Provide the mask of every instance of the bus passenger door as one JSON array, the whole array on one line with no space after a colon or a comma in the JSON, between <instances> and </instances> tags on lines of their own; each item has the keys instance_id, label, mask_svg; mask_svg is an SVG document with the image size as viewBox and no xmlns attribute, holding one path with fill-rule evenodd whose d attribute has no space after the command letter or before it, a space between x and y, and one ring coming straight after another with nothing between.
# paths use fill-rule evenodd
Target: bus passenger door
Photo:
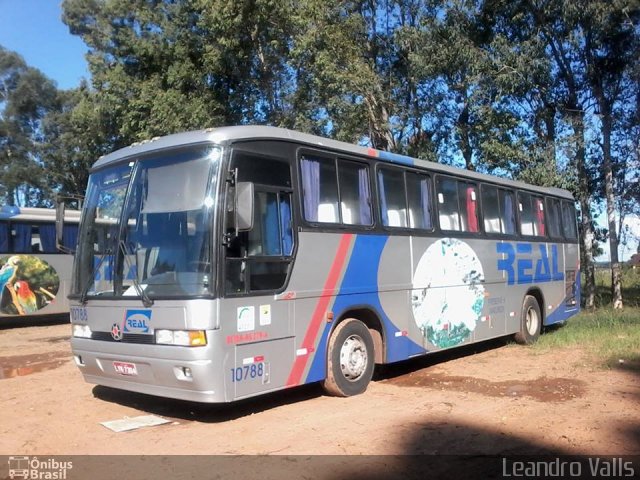
<instances>
[{"instance_id":1,"label":"bus passenger door","mask_svg":"<svg viewBox=\"0 0 640 480\"><path fill-rule=\"evenodd\" d=\"M233 152L230 171L235 175L234 182L252 182L254 186L253 199L253 224L250 230L236 233L233 228L233 209L227 208L227 223L224 271L224 287L226 318L236 319L221 326L227 330L227 337L234 346L235 354L227 357L233 364L228 366L228 379L233 385L232 396L237 399L284 386L294 357L293 318L293 302L276 300L278 294L284 290L292 267L295 237L292 220L292 198L290 164L286 159L262 154L267 149L256 147L261 152L252 151L249 145ZM227 203L233 196L234 181L228 186Z\"/></svg>"}]
</instances>

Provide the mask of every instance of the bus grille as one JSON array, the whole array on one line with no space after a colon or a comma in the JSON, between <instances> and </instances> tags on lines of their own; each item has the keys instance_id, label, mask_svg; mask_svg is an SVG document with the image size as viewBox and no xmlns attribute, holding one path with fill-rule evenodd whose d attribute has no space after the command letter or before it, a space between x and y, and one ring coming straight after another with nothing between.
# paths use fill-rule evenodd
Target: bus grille
<instances>
[{"instance_id":1,"label":"bus grille","mask_svg":"<svg viewBox=\"0 0 640 480\"><path fill-rule=\"evenodd\" d=\"M124 333L122 339L118 342L123 343L151 344L155 344L155 336L153 335L142 334ZM94 340L113 342L117 342L112 336L110 332L93 331L91 337Z\"/></svg>"}]
</instances>

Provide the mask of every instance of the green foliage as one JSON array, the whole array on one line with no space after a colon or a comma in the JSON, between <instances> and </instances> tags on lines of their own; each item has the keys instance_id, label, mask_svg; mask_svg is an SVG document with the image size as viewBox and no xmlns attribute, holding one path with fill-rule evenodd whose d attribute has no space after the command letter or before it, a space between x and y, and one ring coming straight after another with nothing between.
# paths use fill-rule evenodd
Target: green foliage
<instances>
[{"instance_id":1,"label":"green foliage","mask_svg":"<svg viewBox=\"0 0 640 480\"><path fill-rule=\"evenodd\" d=\"M11 52L0 50L0 193L11 202L18 196L23 203L44 203L47 192L84 193L89 165L104 153L137 141L184 130L238 124L272 124L544 185L571 189L579 200L584 220L581 226L585 271L591 263L592 209L612 187L620 216L638 209L640 150L640 8L637 0L567 2L510 0L298 0L63 0L63 19L72 33L81 37L88 47L90 82L66 93L56 91L53 84Z\"/></svg>"},{"instance_id":2,"label":"green foliage","mask_svg":"<svg viewBox=\"0 0 640 480\"><path fill-rule=\"evenodd\" d=\"M5 203L35 206L45 204L48 192L42 163L38 155L38 148L42 140L42 120L48 111L56 108L56 90L54 84L39 71L27 65L19 55L0 47L0 197Z\"/></svg>"}]
</instances>

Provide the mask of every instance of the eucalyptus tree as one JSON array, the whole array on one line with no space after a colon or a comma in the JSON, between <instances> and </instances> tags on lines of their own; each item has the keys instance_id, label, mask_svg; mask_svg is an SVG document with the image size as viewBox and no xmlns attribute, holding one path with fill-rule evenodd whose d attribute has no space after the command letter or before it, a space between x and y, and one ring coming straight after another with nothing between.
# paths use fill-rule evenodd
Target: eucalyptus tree
<instances>
[{"instance_id":1,"label":"eucalyptus tree","mask_svg":"<svg viewBox=\"0 0 640 480\"><path fill-rule=\"evenodd\" d=\"M278 122L289 92L289 71L285 60L290 44L287 30L291 5L286 1L258 0L250 2L230 2L219 0L150 1L144 0L64 0L63 5L63 18L74 34L81 36L89 48L88 59L95 95L102 107L112 113L117 123L118 144L179 131L229 124Z\"/></svg>"},{"instance_id":2,"label":"eucalyptus tree","mask_svg":"<svg viewBox=\"0 0 640 480\"><path fill-rule=\"evenodd\" d=\"M42 141L42 120L48 111L56 108L57 92L54 83L38 70L27 65L21 56L0 46L0 195L5 203L12 205L29 206L43 205L47 203L47 187L42 163L38 155L38 148Z\"/></svg>"},{"instance_id":3,"label":"eucalyptus tree","mask_svg":"<svg viewBox=\"0 0 640 480\"><path fill-rule=\"evenodd\" d=\"M97 101L95 93L90 90L84 81L79 88L58 92L59 108L49 112L43 119L43 141L40 152L50 190L65 195L71 194L84 196L90 167L97 159L115 148L115 118Z\"/></svg>"},{"instance_id":4,"label":"eucalyptus tree","mask_svg":"<svg viewBox=\"0 0 640 480\"><path fill-rule=\"evenodd\" d=\"M610 1L590 1L581 6L577 19L577 23L584 36L582 48L585 64L587 81L596 104L596 114L599 121L600 133L599 143L602 152L604 183L612 275L612 291L613 307L618 309L623 307L622 291L622 270L619 260L619 229L616 217L616 207L622 206L616 202L616 193L624 199L625 194L623 186L627 179L626 164L627 160L626 153L616 159L616 148L611 144L620 125L620 119L627 102L635 100L635 93L632 88L638 85L631 76L640 51L640 2L625 0ZM619 210L619 217L624 213ZM618 173L616 182L616 169Z\"/></svg>"}]
</instances>

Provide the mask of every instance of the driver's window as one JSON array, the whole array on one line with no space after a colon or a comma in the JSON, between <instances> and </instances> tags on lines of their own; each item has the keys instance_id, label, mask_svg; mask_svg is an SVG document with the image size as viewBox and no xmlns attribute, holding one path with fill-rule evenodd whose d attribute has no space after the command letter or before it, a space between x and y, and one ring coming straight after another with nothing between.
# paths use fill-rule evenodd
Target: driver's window
<instances>
[{"instance_id":1,"label":"driver's window","mask_svg":"<svg viewBox=\"0 0 640 480\"><path fill-rule=\"evenodd\" d=\"M263 156L253 153L235 152L230 168L237 171L237 181L248 181L254 183L254 219L252 231L238 233L237 237L231 227L227 231L228 244L226 250L225 273L225 289L227 294L245 294L250 292L277 291L284 287L291 263L294 243L294 235L292 225L292 198L290 165L287 161ZM231 226L233 222L227 221L227 225ZM233 215L233 211L226 214ZM228 195L232 192L230 187Z\"/></svg>"}]
</instances>

